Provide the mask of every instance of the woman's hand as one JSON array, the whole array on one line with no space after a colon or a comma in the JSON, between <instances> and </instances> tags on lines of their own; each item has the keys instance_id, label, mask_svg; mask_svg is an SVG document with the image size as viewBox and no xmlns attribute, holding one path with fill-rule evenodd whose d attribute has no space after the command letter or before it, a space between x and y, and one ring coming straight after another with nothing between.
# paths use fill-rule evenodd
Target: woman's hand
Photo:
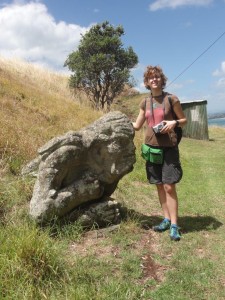
<instances>
[{"instance_id":1,"label":"woman's hand","mask_svg":"<svg viewBox=\"0 0 225 300\"><path fill-rule=\"evenodd\" d=\"M169 121L163 120L164 126L162 130L161 129L160 133L163 134L167 133L171 131L175 128L176 124L176 120L173 120Z\"/></svg>"}]
</instances>

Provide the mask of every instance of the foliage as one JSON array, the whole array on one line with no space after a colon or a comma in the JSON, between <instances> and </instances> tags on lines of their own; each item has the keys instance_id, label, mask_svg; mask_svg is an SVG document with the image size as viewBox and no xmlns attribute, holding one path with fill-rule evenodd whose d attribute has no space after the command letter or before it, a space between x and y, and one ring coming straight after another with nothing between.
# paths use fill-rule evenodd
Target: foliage
<instances>
[{"instance_id":1,"label":"foliage","mask_svg":"<svg viewBox=\"0 0 225 300\"><path fill-rule=\"evenodd\" d=\"M78 50L71 53L64 64L74 73L70 78L70 86L84 91L96 109L104 109L106 104L108 111L114 99L121 92L126 84L132 86L130 71L138 62L138 58L131 47L124 49L121 41L121 37L124 33L124 30L122 26L115 27L115 28L106 21L101 24L94 25L86 34L82 36Z\"/></svg>"}]
</instances>

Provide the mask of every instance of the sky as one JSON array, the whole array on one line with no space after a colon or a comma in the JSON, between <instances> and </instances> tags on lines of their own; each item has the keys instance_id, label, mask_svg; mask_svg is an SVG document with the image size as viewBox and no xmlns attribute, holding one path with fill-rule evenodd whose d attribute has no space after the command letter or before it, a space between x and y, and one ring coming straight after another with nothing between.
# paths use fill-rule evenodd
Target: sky
<instances>
[{"instance_id":1,"label":"sky","mask_svg":"<svg viewBox=\"0 0 225 300\"><path fill-rule=\"evenodd\" d=\"M69 54L77 49L82 35L86 33L93 25L107 21L114 26L122 25L125 33L122 37L123 48L131 46L138 57L139 63L131 72L136 82L135 88L141 92L147 92L143 84L143 74L147 65L160 65L168 79L166 91L177 95L181 102L200 100L207 100L207 113L225 112L225 0L107 0L35 0L31 1L21 0L12 1L6 0L0 1L0 56L8 58L20 58L26 61L40 65L57 72L69 74L69 70L64 67L64 63Z\"/></svg>"}]
</instances>

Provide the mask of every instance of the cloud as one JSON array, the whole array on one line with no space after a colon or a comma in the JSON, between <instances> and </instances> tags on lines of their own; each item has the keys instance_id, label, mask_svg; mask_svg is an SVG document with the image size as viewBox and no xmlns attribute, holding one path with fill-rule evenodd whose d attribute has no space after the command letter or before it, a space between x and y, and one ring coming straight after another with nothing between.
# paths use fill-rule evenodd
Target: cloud
<instances>
[{"instance_id":1,"label":"cloud","mask_svg":"<svg viewBox=\"0 0 225 300\"><path fill-rule=\"evenodd\" d=\"M135 87L135 89L142 93L147 92L147 90L144 85L143 80L143 75L146 68L147 67L142 64L138 63L138 65L134 67L131 71L132 76L134 77L136 82Z\"/></svg>"},{"instance_id":2,"label":"cloud","mask_svg":"<svg viewBox=\"0 0 225 300\"><path fill-rule=\"evenodd\" d=\"M212 75L217 77L224 76L225 74L225 61L221 63L221 65L220 69L215 70Z\"/></svg>"},{"instance_id":3,"label":"cloud","mask_svg":"<svg viewBox=\"0 0 225 300\"><path fill-rule=\"evenodd\" d=\"M215 70L212 74L214 77L220 77L216 83L217 84L215 84L217 88L221 89L221 87L224 91L225 85L225 62L224 60L221 64L220 68ZM224 93L223 94L224 96Z\"/></svg>"},{"instance_id":4,"label":"cloud","mask_svg":"<svg viewBox=\"0 0 225 300\"><path fill-rule=\"evenodd\" d=\"M166 88L170 87L168 88L175 90L179 90L183 88L184 86L184 84L183 83L177 84L179 83L173 83L169 81L168 80Z\"/></svg>"},{"instance_id":5,"label":"cloud","mask_svg":"<svg viewBox=\"0 0 225 300\"><path fill-rule=\"evenodd\" d=\"M20 0L21 1L16 1L12 4L3 6L0 10L0 55L7 57L21 58L34 63L45 65L55 70L63 70L63 65L68 55L77 48L82 34L84 34L89 28L84 27L74 24L69 24L62 21L57 23L53 17L49 14L46 6L38 1L26 3Z\"/></svg>"},{"instance_id":6,"label":"cloud","mask_svg":"<svg viewBox=\"0 0 225 300\"><path fill-rule=\"evenodd\" d=\"M225 88L225 77L223 77L219 79L217 83L217 87L221 88Z\"/></svg>"},{"instance_id":7,"label":"cloud","mask_svg":"<svg viewBox=\"0 0 225 300\"><path fill-rule=\"evenodd\" d=\"M207 6L213 2L215 0L157 0L150 4L149 7L150 11L155 11L166 8L170 8L175 9L182 6Z\"/></svg>"}]
</instances>

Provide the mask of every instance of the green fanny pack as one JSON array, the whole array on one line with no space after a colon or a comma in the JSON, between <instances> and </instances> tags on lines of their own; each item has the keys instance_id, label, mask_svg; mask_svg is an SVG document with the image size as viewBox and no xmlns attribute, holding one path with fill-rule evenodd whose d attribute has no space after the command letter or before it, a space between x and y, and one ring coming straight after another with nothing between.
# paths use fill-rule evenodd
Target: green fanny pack
<instances>
[{"instance_id":1,"label":"green fanny pack","mask_svg":"<svg viewBox=\"0 0 225 300\"><path fill-rule=\"evenodd\" d=\"M163 149L155 148L153 148L145 144L142 144L141 149L141 154L142 156L146 161L150 161L151 163L158 164L162 164L163 162Z\"/></svg>"}]
</instances>

